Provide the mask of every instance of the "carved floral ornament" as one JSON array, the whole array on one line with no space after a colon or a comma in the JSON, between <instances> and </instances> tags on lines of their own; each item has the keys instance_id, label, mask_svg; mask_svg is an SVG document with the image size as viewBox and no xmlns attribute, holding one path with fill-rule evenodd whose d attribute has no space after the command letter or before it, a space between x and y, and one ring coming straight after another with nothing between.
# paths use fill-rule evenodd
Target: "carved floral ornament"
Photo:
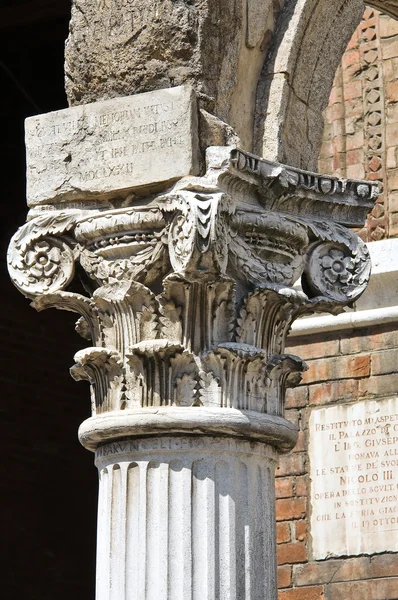
<instances>
[{"instance_id":1,"label":"carved floral ornament","mask_svg":"<svg viewBox=\"0 0 398 600\"><path fill-rule=\"evenodd\" d=\"M162 407L207 407L211 409L237 409L282 417L285 388L297 384L306 366L299 358L284 354L285 339L295 317L317 311L338 312L356 300L365 289L371 271L367 247L348 227L361 227L378 194L376 184L320 176L266 161L236 149L212 147L207 150L207 173L202 177L184 177L166 192L143 199L92 207L89 200L78 208L67 204L41 207L40 213L32 211L27 222L12 239L8 256L10 276L19 290L31 299L38 310L53 307L74 311L80 315L76 330L92 344L76 354L72 376L91 382L93 415L110 414ZM78 276L87 295L72 291ZM292 286L302 275L303 293Z\"/></svg>"}]
</instances>

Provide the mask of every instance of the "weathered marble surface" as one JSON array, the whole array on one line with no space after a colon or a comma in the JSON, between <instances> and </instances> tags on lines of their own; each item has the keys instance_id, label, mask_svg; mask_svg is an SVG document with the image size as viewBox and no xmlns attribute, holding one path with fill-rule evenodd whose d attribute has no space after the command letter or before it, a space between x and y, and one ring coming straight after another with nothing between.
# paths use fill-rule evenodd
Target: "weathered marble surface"
<instances>
[{"instance_id":1,"label":"weathered marble surface","mask_svg":"<svg viewBox=\"0 0 398 600\"><path fill-rule=\"evenodd\" d=\"M195 88L202 108L232 126L238 133L245 149L251 150L256 87L263 63L271 42L277 16L286 0L203 0L199 2L167 0L91 0L83 2L74 0L72 4L72 15L65 56L65 81L69 104L75 105L118 96L124 96L188 83Z\"/></svg>"},{"instance_id":2,"label":"weathered marble surface","mask_svg":"<svg viewBox=\"0 0 398 600\"><path fill-rule=\"evenodd\" d=\"M195 436L171 438L166 436L106 444L96 451L96 462L100 477L97 559L97 600L231 600L277 600L276 566L274 472L278 453L268 445L218 437Z\"/></svg>"},{"instance_id":3,"label":"weathered marble surface","mask_svg":"<svg viewBox=\"0 0 398 600\"><path fill-rule=\"evenodd\" d=\"M88 198L125 197L138 187L153 186L162 182L170 182L184 176L198 173L200 164L196 96L188 85L130 96L66 109L28 118L25 124L27 156L27 199L30 206L56 201L83 200Z\"/></svg>"},{"instance_id":4,"label":"weathered marble surface","mask_svg":"<svg viewBox=\"0 0 398 600\"><path fill-rule=\"evenodd\" d=\"M380 552L398 552L398 397L386 399L363 401L348 405L341 405L313 410L309 422L309 447L311 490L311 529L313 556L316 560L334 556L372 554Z\"/></svg>"}]
</instances>

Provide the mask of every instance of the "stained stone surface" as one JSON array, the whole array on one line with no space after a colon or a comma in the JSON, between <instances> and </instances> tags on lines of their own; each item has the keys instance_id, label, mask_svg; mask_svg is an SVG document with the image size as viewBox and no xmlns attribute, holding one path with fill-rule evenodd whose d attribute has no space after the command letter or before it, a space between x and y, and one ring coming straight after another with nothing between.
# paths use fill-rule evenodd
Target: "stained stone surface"
<instances>
[{"instance_id":1,"label":"stained stone surface","mask_svg":"<svg viewBox=\"0 0 398 600\"><path fill-rule=\"evenodd\" d=\"M258 79L270 44L277 16L285 0L138 0L85 0L73 0L70 30L65 53L65 83L69 104L75 105L118 96L124 96L189 83L197 91L201 107L234 128L241 139L246 150L251 150L255 97Z\"/></svg>"},{"instance_id":2,"label":"stained stone surface","mask_svg":"<svg viewBox=\"0 0 398 600\"><path fill-rule=\"evenodd\" d=\"M28 118L26 122L27 170L27 197L29 206L50 202L89 198L94 195L98 197L125 195L131 190L148 185L174 180L186 175L198 173L199 165L197 126L197 111L194 93L188 85L156 91L84 105Z\"/></svg>"},{"instance_id":3,"label":"stained stone surface","mask_svg":"<svg viewBox=\"0 0 398 600\"><path fill-rule=\"evenodd\" d=\"M310 419L310 443L309 447L311 486L311 529L314 559L322 559L332 556L371 554L388 551L398 552L398 397L374 401L364 401L349 405L334 406L312 411Z\"/></svg>"}]
</instances>

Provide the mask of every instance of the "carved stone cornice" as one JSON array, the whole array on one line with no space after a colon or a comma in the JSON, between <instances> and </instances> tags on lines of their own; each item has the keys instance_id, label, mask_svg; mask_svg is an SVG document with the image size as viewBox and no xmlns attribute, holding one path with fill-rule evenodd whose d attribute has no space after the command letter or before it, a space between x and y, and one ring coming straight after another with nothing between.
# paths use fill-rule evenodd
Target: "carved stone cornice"
<instances>
[{"instance_id":1,"label":"carved stone cornice","mask_svg":"<svg viewBox=\"0 0 398 600\"><path fill-rule=\"evenodd\" d=\"M81 426L81 442L92 449L105 440L157 432L221 432L270 442L283 451L295 445L295 429L283 419L285 388L297 385L306 366L300 358L284 354L285 339L292 323L300 315L320 311L337 312L356 300L365 289L371 271L366 245L346 226L360 227L377 196L377 185L371 182L347 181L303 171L267 161L237 149L214 147L207 150L207 170L203 177L185 177L164 192L147 197L136 196L130 201L67 203L43 206L30 212L29 219L11 241L8 258L11 280L38 310L53 307L78 312L77 330L91 345L77 354L71 372L74 379L90 381L93 417ZM80 278L87 295L72 291L75 274ZM292 286L302 275L303 293Z\"/></svg>"}]
</instances>

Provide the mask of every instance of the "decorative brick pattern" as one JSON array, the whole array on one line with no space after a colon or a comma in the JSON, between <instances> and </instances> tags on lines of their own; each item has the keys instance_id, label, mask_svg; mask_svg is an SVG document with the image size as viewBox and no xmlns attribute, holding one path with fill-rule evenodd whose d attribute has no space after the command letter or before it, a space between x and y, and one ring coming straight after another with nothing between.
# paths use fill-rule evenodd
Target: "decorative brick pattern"
<instances>
[{"instance_id":1,"label":"decorative brick pattern","mask_svg":"<svg viewBox=\"0 0 398 600\"><path fill-rule=\"evenodd\" d=\"M349 178L364 178L379 181L381 194L360 236L366 241L374 241L398 235L398 25L398 21L368 7L348 46L336 75L328 106L324 113L325 123L324 138L319 161L319 171Z\"/></svg>"},{"instance_id":2,"label":"decorative brick pattern","mask_svg":"<svg viewBox=\"0 0 398 600\"><path fill-rule=\"evenodd\" d=\"M313 561L311 554L308 495L310 491L307 430L311 408L398 394L398 332L393 325L292 339L287 351L305 358L309 367L299 388L287 391L286 414L300 429L299 440L294 452L281 458L276 480L278 532L279 600L359 600L398 600L398 554L394 553ZM381 193L377 203L360 235L367 242L398 236L398 22L368 7L357 30L352 37L336 75L328 106L325 110L324 138L319 160L319 171L349 178L364 178L379 181Z\"/></svg>"}]
</instances>

